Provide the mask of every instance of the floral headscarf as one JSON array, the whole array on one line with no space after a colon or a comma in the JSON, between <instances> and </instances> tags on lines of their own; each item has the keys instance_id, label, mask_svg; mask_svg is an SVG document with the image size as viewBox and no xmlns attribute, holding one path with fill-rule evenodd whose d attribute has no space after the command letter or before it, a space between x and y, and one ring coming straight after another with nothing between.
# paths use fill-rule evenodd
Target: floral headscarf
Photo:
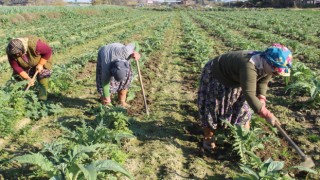
<instances>
[{"instance_id":1,"label":"floral headscarf","mask_svg":"<svg viewBox=\"0 0 320 180\"><path fill-rule=\"evenodd\" d=\"M28 38L14 38L16 39L11 39L7 47L6 51L8 55L14 55L20 53L25 54L27 50L28 46Z\"/></svg>"},{"instance_id":2,"label":"floral headscarf","mask_svg":"<svg viewBox=\"0 0 320 180\"><path fill-rule=\"evenodd\" d=\"M260 56L265 58L268 64L270 64L276 73L277 72L279 75L284 76L290 76L290 70L292 67L292 54L290 50L286 47L280 44L273 44L273 45L260 54Z\"/></svg>"}]
</instances>

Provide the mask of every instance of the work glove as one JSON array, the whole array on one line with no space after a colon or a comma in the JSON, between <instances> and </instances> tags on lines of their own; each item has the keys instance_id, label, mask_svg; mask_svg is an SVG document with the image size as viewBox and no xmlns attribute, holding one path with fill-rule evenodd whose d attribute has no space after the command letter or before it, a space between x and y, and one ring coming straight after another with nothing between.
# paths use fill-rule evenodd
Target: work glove
<instances>
[{"instance_id":1,"label":"work glove","mask_svg":"<svg viewBox=\"0 0 320 180\"><path fill-rule=\"evenodd\" d=\"M260 117L264 118L267 122L273 126L277 125L276 124L280 125L280 123L276 117L264 106L261 109L260 114L259 112Z\"/></svg>"},{"instance_id":2,"label":"work glove","mask_svg":"<svg viewBox=\"0 0 320 180\"><path fill-rule=\"evenodd\" d=\"M277 118L273 115L273 113L271 113L271 115L265 118L265 119L270 125L275 126L276 124L280 125L280 123Z\"/></svg>"},{"instance_id":3,"label":"work glove","mask_svg":"<svg viewBox=\"0 0 320 180\"><path fill-rule=\"evenodd\" d=\"M257 96L259 100L263 106L266 106L266 97L263 95L259 95Z\"/></svg>"}]
</instances>

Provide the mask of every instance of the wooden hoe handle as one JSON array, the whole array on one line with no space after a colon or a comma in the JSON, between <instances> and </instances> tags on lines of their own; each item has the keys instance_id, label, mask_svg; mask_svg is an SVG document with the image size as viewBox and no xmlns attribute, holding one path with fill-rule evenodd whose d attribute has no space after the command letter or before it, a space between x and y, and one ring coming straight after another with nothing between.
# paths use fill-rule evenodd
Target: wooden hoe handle
<instances>
[{"instance_id":1,"label":"wooden hoe handle","mask_svg":"<svg viewBox=\"0 0 320 180\"><path fill-rule=\"evenodd\" d=\"M281 127L280 124L276 123L275 125L276 127L280 132L286 139L292 147L296 150L303 160L306 160L307 157L296 144L287 134Z\"/></svg>"},{"instance_id":2,"label":"wooden hoe handle","mask_svg":"<svg viewBox=\"0 0 320 180\"><path fill-rule=\"evenodd\" d=\"M142 78L139 65L139 61L136 61L137 65L138 73L141 87L142 91L143 99L144 97L144 102L146 113L149 117L149 113L147 103L144 89L143 85Z\"/></svg>"},{"instance_id":3,"label":"wooden hoe handle","mask_svg":"<svg viewBox=\"0 0 320 180\"><path fill-rule=\"evenodd\" d=\"M35 79L37 76L39 72L37 70L32 79L32 81L35 81ZM26 87L25 91L28 91L31 86L31 85L28 84L27 89Z\"/></svg>"}]
</instances>

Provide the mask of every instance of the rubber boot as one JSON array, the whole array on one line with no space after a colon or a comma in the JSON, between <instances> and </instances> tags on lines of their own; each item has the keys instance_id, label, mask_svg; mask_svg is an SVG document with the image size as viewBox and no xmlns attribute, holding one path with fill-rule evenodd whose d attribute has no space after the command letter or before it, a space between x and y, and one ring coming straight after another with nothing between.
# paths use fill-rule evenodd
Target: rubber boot
<instances>
[{"instance_id":1,"label":"rubber boot","mask_svg":"<svg viewBox=\"0 0 320 180\"><path fill-rule=\"evenodd\" d=\"M203 130L204 134L203 147L205 150L212 151L214 148L215 150L216 145L214 139L214 130L210 129L211 128L204 127Z\"/></svg>"},{"instance_id":2,"label":"rubber boot","mask_svg":"<svg viewBox=\"0 0 320 180\"><path fill-rule=\"evenodd\" d=\"M49 78L42 78L44 79L40 79L39 82L39 87L38 98L39 100L43 100L43 101L47 100L47 97L48 93L47 93L49 86Z\"/></svg>"},{"instance_id":3,"label":"rubber boot","mask_svg":"<svg viewBox=\"0 0 320 180\"><path fill-rule=\"evenodd\" d=\"M118 96L120 103L121 106L125 108L129 108L130 106L130 105L126 103L126 99L128 91L128 89L124 89L126 90L121 90L118 92Z\"/></svg>"}]
</instances>

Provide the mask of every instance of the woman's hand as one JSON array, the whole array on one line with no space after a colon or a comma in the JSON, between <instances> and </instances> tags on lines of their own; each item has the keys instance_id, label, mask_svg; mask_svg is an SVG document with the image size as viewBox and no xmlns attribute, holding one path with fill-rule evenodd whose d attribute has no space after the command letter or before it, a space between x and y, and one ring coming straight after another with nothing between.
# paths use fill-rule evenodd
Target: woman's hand
<instances>
[{"instance_id":1,"label":"woman's hand","mask_svg":"<svg viewBox=\"0 0 320 180\"><path fill-rule=\"evenodd\" d=\"M44 67L42 64L38 64L36 67L36 69L40 74L43 69Z\"/></svg>"},{"instance_id":2,"label":"woman's hand","mask_svg":"<svg viewBox=\"0 0 320 180\"><path fill-rule=\"evenodd\" d=\"M22 71L22 72L18 74L24 79L28 81L28 86L34 86L35 80L36 79L32 79L25 71Z\"/></svg>"},{"instance_id":3,"label":"woman's hand","mask_svg":"<svg viewBox=\"0 0 320 180\"><path fill-rule=\"evenodd\" d=\"M138 52L134 51L131 55L131 57L137 61L141 58L141 56Z\"/></svg>"},{"instance_id":4,"label":"woman's hand","mask_svg":"<svg viewBox=\"0 0 320 180\"><path fill-rule=\"evenodd\" d=\"M108 105L111 104L111 99L112 98L108 97L101 96L100 101L101 99L101 103L104 105Z\"/></svg>"},{"instance_id":5,"label":"woman's hand","mask_svg":"<svg viewBox=\"0 0 320 180\"><path fill-rule=\"evenodd\" d=\"M38 65L37 64L36 69L40 74L43 69L45 64L46 64L47 60L43 58L41 58Z\"/></svg>"},{"instance_id":6,"label":"woman's hand","mask_svg":"<svg viewBox=\"0 0 320 180\"><path fill-rule=\"evenodd\" d=\"M31 86L29 87L34 86L35 80L35 79L30 78L26 80L28 80L28 86Z\"/></svg>"}]
</instances>

